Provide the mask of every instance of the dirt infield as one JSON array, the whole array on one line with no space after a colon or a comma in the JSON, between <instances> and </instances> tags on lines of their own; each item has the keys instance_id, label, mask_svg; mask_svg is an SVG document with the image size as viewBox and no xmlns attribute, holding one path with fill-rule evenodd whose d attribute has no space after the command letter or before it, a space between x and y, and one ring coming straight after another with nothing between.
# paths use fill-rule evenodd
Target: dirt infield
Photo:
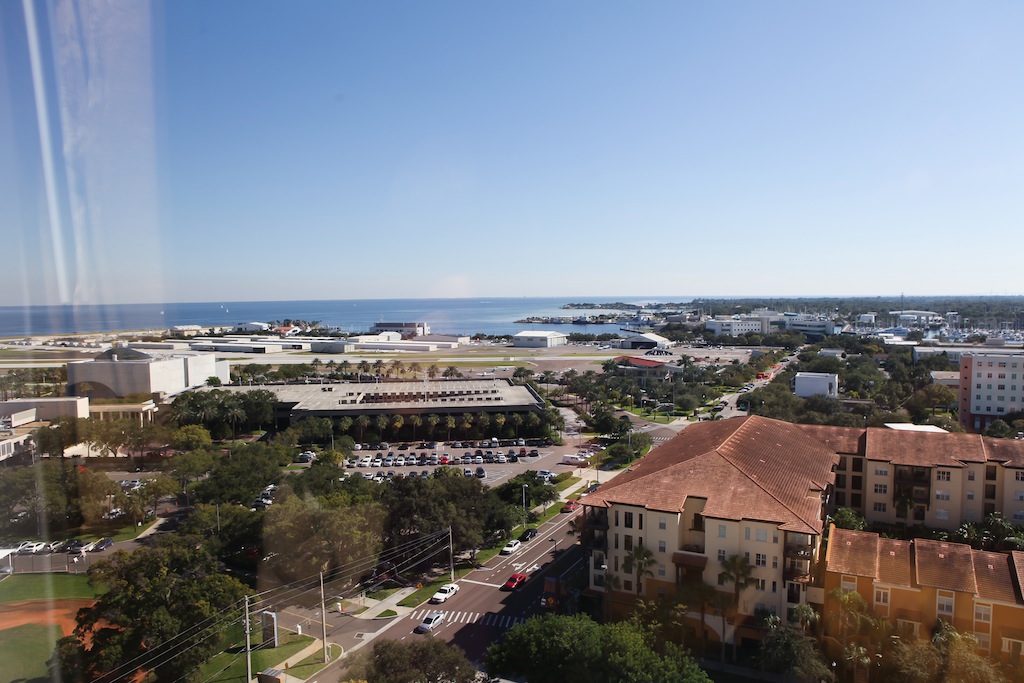
<instances>
[{"instance_id":1,"label":"dirt infield","mask_svg":"<svg viewBox=\"0 0 1024 683\"><path fill-rule=\"evenodd\" d=\"M29 624L48 626L52 625L60 627L65 636L72 633L76 625L76 616L80 608L91 606L95 601L90 599L61 599L57 600L38 600L4 604L0 606L0 631L22 625Z\"/></svg>"}]
</instances>

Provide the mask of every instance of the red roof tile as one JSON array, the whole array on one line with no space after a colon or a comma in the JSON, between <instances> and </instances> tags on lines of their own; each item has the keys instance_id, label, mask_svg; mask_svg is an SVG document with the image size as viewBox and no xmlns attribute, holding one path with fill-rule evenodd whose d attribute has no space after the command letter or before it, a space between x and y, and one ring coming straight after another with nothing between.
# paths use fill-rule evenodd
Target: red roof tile
<instances>
[{"instance_id":1,"label":"red roof tile","mask_svg":"<svg viewBox=\"0 0 1024 683\"><path fill-rule=\"evenodd\" d=\"M879 534L837 528L833 528L830 533L826 558L826 565L829 571L850 575L877 578L877 569Z\"/></svg>"},{"instance_id":2,"label":"red roof tile","mask_svg":"<svg viewBox=\"0 0 1024 683\"><path fill-rule=\"evenodd\" d=\"M792 424L755 416L695 424L653 451L626 472L586 499L586 505L606 506L615 503L676 512L681 510L688 496L706 499L703 516L726 519L754 519L778 523L783 530L816 534L821 532L821 491L834 480L833 467L839 456Z\"/></svg>"},{"instance_id":3,"label":"red roof tile","mask_svg":"<svg viewBox=\"0 0 1024 683\"><path fill-rule=\"evenodd\" d=\"M912 542L900 540L881 538L878 549L879 554L878 561L878 580L887 584L911 587L915 586L912 556Z\"/></svg>"},{"instance_id":4,"label":"red roof tile","mask_svg":"<svg viewBox=\"0 0 1024 683\"><path fill-rule=\"evenodd\" d=\"M914 544L914 557L917 582L921 585L958 592L977 593L978 588L974 570L972 551L969 545L921 539L915 539Z\"/></svg>"},{"instance_id":5,"label":"red roof tile","mask_svg":"<svg viewBox=\"0 0 1024 683\"><path fill-rule=\"evenodd\" d=\"M863 428L799 424L799 428L820 441L839 454L864 454L864 438L867 430Z\"/></svg>"},{"instance_id":6,"label":"red roof tile","mask_svg":"<svg viewBox=\"0 0 1024 683\"><path fill-rule=\"evenodd\" d=\"M1015 587L1015 573L1010 555L1006 553L989 552L974 550L973 555L974 570L977 583L977 595L982 598L1013 603L1018 602L1018 597Z\"/></svg>"},{"instance_id":7,"label":"red roof tile","mask_svg":"<svg viewBox=\"0 0 1024 683\"><path fill-rule=\"evenodd\" d=\"M935 432L924 432L897 430L882 428L868 428L865 444L865 454L868 459L888 461L896 465L931 467L937 466L954 468L963 467L965 462L986 462L986 457L980 436L968 434L946 434Z\"/></svg>"}]
</instances>

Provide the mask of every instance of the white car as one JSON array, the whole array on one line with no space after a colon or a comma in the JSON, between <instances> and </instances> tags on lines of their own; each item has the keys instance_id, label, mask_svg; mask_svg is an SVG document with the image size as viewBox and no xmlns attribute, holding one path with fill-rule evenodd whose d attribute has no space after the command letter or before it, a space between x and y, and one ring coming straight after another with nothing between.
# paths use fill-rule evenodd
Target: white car
<instances>
[{"instance_id":1,"label":"white car","mask_svg":"<svg viewBox=\"0 0 1024 683\"><path fill-rule=\"evenodd\" d=\"M445 584L439 588L439 590L430 598L429 602L432 604L444 603L448 599L456 594L459 590L459 586L456 584Z\"/></svg>"},{"instance_id":2,"label":"white car","mask_svg":"<svg viewBox=\"0 0 1024 683\"><path fill-rule=\"evenodd\" d=\"M46 552L48 549L48 543L37 541L29 541L21 544L18 550L19 554L32 554Z\"/></svg>"},{"instance_id":3,"label":"white car","mask_svg":"<svg viewBox=\"0 0 1024 683\"><path fill-rule=\"evenodd\" d=\"M508 555L513 553L518 550L522 543L518 540L513 539L508 542L502 549L500 552L501 554Z\"/></svg>"},{"instance_id":4,"label":"white car","mask_svg":"<svg viewBox=\"0 0 1024 683\"><path fill-rule=\"evenodd\" d=\"M444 620L444 614L440 612L435 612L425 617L423 621L415 628L415 632L420 633L427 633L437 628L443 624Z\"/></svg>"}]
</instances>

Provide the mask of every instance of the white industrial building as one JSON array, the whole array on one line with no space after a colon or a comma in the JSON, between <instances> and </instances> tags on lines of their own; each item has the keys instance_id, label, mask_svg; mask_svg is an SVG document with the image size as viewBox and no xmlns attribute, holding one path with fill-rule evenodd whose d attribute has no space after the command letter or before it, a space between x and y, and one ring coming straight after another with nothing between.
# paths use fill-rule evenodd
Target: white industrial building
<instances>
[{"instance_id":1,"label":"white industrial building","mask_svg":"<svg viewBox=\"0 0 1024 683\"><path fill-rule=\"evenodd\" d=\"M76 418L89 418L89 402L88 398L71 396L70 397L34 398L16 398L0 402L0 417L11 419L13 428L35 421L55 421L63 417Z\"/></svg>"},{"instance_id":2,"label":"white industrial building","mask_svg":"<svg viewBox=\"0 0 1024 683\"><path fill-rule=\"evenodd\" d=\"M734 317L736 318L712 319L705 322L706 329L716 335L733 336L749 333L762 333L762 323L760 319L747 317Z\"/></svg>"},{"instance_id":3,"label":"white industrial building","mask_svg":"<svg viewBox=\"0 0 1024 683\"><path fill-rule=\"evenodd\" d=\"M225 383L230 382L228 361L219 361L212 355L194 353L190 354L152 355L126 347L112 347L93 360L67 363L69 393L74 394L84 393L93 397L123 397L133 394L174 395L191 388L203 386L209 378L215 376Z\"/></svg>"},{"instance_id":4,"label":"white industrial building","mask_svg":"<svg viewBox=\"0 0 1024 683\"><path fill-rule=\"evenodd\" d=\"M1024 356L1019 351L1007 350L976 350L962 355L959 362L959 420L962 427L975 432L982 432L997 418L1024 411Z\"/></svg>"},{"instance_id":5,"label":"white industrial building","mask_svg":"<svg viewBox=\"0 0 1024 683\"><path fill-rule=\"evenodd\" d=\"M567 335L561 332L549 331L534 331L523 331L513 336L513 346L517 347L540 348L553 347L567 344Z\"/></svg>"},{"instance_id":6,"label":"white industrial building","mask_svg":"<svg viewBox=\"0 0 1024 683\"><path fill-rule=\"evenodd\" d=\"M379 322L374 324L372 331L376 333L383 332L395 332L399 333L401 337L406 338L426 335L430 334L430 329L426 322Z\"/></svg>"},{"instance_id":7,"label":"white industrial building","mask_svg":"<svg viewBox=\"0 0 1024 683\"><path fill-rule=\"evenodd\" d=\"M805 398L816 395L823 395L832 398L838 398L838 375L834 373L798 372L794 379L793 389L796 396Z\"/></svg>"},{"instance_id":8,"label":"white industrial building","mask_svg":"<svg viewBox=\"0 0 1024 683\"><path fill-rule=\"evenodd\" d=\"M246 323L237 323L232 331L241 333L250 332L267 332L272 328L268 323L256 322L248 322Z\"/></svg>"}]
</instances>

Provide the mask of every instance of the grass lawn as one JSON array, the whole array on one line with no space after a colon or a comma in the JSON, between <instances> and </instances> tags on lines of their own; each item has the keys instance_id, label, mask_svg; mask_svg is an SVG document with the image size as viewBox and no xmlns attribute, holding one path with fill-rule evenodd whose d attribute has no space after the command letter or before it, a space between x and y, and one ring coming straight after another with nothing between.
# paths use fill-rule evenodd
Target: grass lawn
<instances>
[{"instance_id":1,"label":"grass lawn","mask_svg":"<svg viewBox=\"0 0 1024 683\"><path fill-rule=\"evenodd\" d=\"M56 641L63 636L59 627L27 624L0 631L0 657L5 669L4 680L15 681L49 681L46 662L52 654Z\"/></svg>"},{"instance_id":2,"label":"grass lawn","mask_svg":"<svg viewBox=\"0 0 1024 683\"><path fill-rule=\"evenodd\" d=\"M241 647L235 647L216 655L200 669L198 679L208 683L245 683L246 664L245 653ZM252 668L254 675L263 670L274 667L312 643L314 638L288 633L281 636L281 646L275 649L257 650L252 653ZM253 646L257 645L259 640L259 629L255 630L252 640Z\"/></svg>"},{"instance_id":3,"label":"grass lawn","mask_svg":"<svg viewBox=\"0 0 1024 683\"><path fill-rule=\"evenodd\" d=\"M563 491L569 488L578 482L581 481L581 477L570 477L556 484L556 489L559 491Z\"/></svg>"},{"instance_id":4,"label":"grass lawn","mask_svg":"<svg viewBox=\"0 0 1024 683\"><path fill-rule=\"evenodd\" d=\"M55 574L21 574L10 576L0 581L0 603L21 602L31 600L74 598L88 599L96 597L97 593L89 583L85 574Z\"/></svg>"},{"instance_id":5,"label":"grass lawn","mask_svg":"<svg viewBox=\"0 0 1024 683\"><path fill-rule=\"evenodd\" d=\"M378 614L376 618L388 618L392 617L397 616L397 612L394 610L389 608L384 610Z\"/></svg>"},{"instance_id":6,"label":"grass lawn","mask_svg":"<svg viewBox=\"0 0 1024 683\"><path fill-rule=\"evenodd\" d=\"M322 659L322 651L313 654L303 660L295 666L288 669L289 675L305 680L326 666ZM343 653L343 649L338 644L329 644L329 658L331 662L337 660Z\"/></svg>"},{"instance_id":7,"label":"grass lawn","mask_svg":"<svg viewBox=\"0 0 1024 683\"><path fill-rule=\"evenodd\" d=\"M388 588L372 591L367 593L366 597L376 600L383 600L399 590L398 588Z\"/></svg>"}]
</instances>

